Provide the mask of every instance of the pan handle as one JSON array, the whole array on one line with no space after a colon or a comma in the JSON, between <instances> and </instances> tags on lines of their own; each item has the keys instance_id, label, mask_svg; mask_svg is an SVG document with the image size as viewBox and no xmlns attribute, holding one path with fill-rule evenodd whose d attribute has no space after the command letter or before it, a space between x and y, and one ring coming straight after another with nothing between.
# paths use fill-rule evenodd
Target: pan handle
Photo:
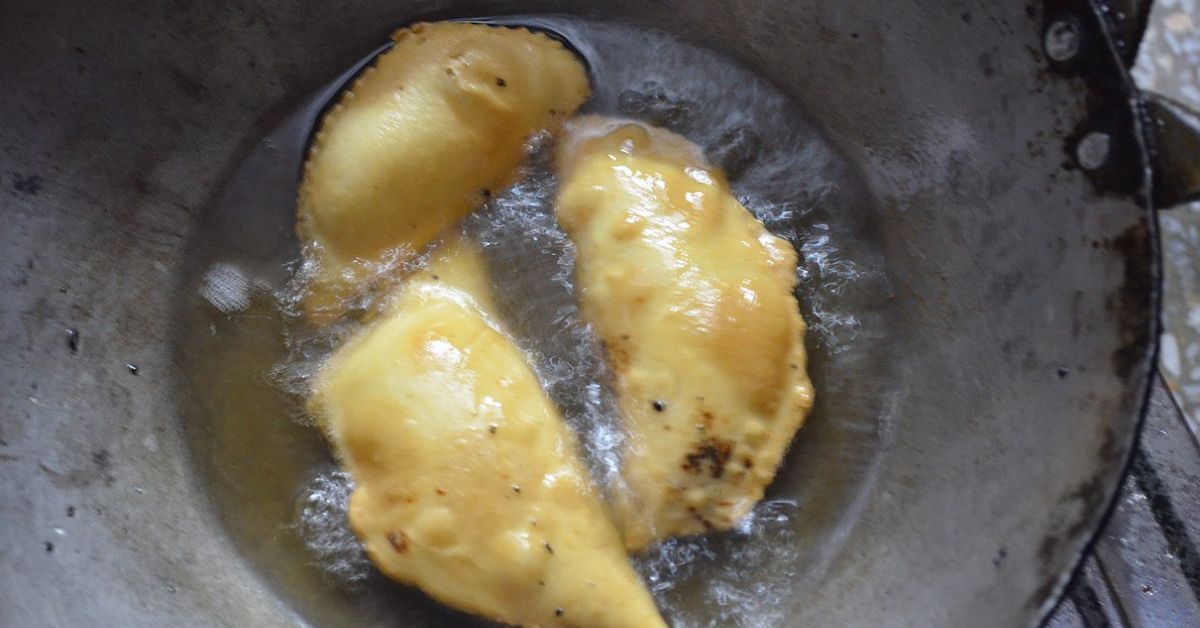
<instances>
[{"instance_id":1,"label":"pan handle","mask_svg":"<svg viewBox=\"0 0 1200 628\"><path fill-rule=\"evenodd\" d=\"M1200 113L1177 101L1156 93L1145 93L1143 103L1144 125L1153 179L1153 205L1158 208L1168 208L1181 204L1200 200Z\"/></svg>"},{"instance_id":2,"label":"pan handle","mask_svg":"<svg viewBox=\"0 0 1200 628\"><path fill-rule=\"evenodd\" d=\"M1182 103L1156 93L1143 93L1142 111L1153 181L1152 203L1158 209L1168 208L1200 199L1200 114ZM1096 4L1119 57L1127 69L1134 66L1154 0L1097 0Z\"/></svg>"},{"instance_id":3,"label":"pan handle","mask_svg":"<svg viewBox=\"0 0 1200 628\"><path fill-rule=\"evenodd\" d=\"M1147 27L1153 0L1099 0L1098 5L1108 24L1107 30L1115 42L1118 54L1127 69L1132 67L1136 59L1139 46Z\"/></svg>"}]
</instances>

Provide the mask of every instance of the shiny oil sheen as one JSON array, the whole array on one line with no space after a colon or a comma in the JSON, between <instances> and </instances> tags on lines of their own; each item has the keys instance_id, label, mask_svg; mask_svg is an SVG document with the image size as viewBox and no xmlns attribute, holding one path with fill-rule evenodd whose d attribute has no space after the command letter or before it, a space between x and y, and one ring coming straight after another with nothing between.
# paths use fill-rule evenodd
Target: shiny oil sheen
<instances>
[{"instance_id":1,"label":"shiny oil sheen","mask_svg":"<svg viewBox=\"0 0 1200 628\"><path fill-rule=\"evenodd\" d=\"M437 250L427 269L406 281L396 302L371 325L336 351L316 380L310 408L356 482L349 504L349 521L375 565L392 578L417 586L448 605L511 625L665 628L651 597L627 559L620 537L581 461L576 438L546 396L532 370L495 317L485 268L473 244L453 242Z\"/></svg>"},{"instance_id":2,"label":"shiny oil sheen","mask_svg":"<svg viewBox=\"0 0 1200 628\"><path fill-rule=\"evenodd\" d=\"M595 327L614 375L620 413L628 434L620 458L622 484L613 494L626 545L636 551L656 540L733 528L756 506L814 401L804 345L805 327L795 296L797 254L789 242L769 233L733 196L722 171L708 163L699 147L666 130L626 121L590 116L569 123L557 157L562 178L555 214L577 249L576 272L583 314Z\"/></svg>"},{"instance_id":3,"label":"shiny oil sheen","mask_svg":"<svg viewBox=\"0 0 1200 628\"><path fill-rule=\"evenodd\" d=\"M619 116L625 90L655 97L650 80L696 104L681 133L706 149L735 125L750 125L764 140L756 165L787 164L730 177L735 196L796 247L803 261L798 294L810 331L810 369L818 396L810 418L746 529L662 549L638 560L673 625L1031 626L1044 616L1099 523L1130 451L1153 359L1157 297L1155 219L1138 197L1101 192L1073 162L1078 138L1095 130L1111 134L1114 162L1132 177L1145 170L1134 104L1140 100L1118 63L1099 2L957 3L796 0L520 0L365 0L336 6L297 0L221 2L43 4L16 0L3 19L0 149L4 226L0 231L0 335L8 352L0 367L0 560L15 577L0 580L0 623L7 625L462 626L476 621L361 567L361 552L330 555L349 531L332 525L345 493L317 432L305 423L291 378L327 349L303 335L285 291L296 258L295 195L306 142L357 64L400 26L422 20L537 12L608 20L508 18L562 32L587 58L596 81L592 111ZM523 347L537 347L535 369L572 425L596 423L580 390L567 340L584 334L554 307L574 302L567 290L525 290L575 268L551 216L534 219L515 199L487 218L525 234L483 249L508 290L495 293ZM1083 27L1079 64L1058 65L1041 52L1047 27L1064 18ZM533 205L554 191L527 189L518 196ZM1080 80L1080 70L1106 77L1104 85Z\"/></svg>"},{"instance_id":4,"label":"shiny oil sheen","mask_svg":"<svg viewBox=\"0 0 1200 628\"><path fill-rule=\"evenodd\" d=\"M441 232L509 183L525 155L525 141L536 131L555 128L584 102L589 93L585 68L561 43L541 33L476 24L446 22L414 25L393 34L395 45L364 72L325 116L314 138L299 193L297 227L316 268L304 303L311 319L330 323L371 284L393 285L379 269L412 259Z\"/></svg>"},{"instance_id":5,"label":"shiny oil sheen","mask_svg":"<svg viewBox=\"0 0 1200 628\"><path fill-rule=\"evenodd\" d=\"M796 576L815 582L840 545L842 526L853 518L859 496L868 487L880 446L878 402L872 383L828 376L863 363L884 364L874 338L882 325L875 298L884 284L877 252L865 245L869 228L858 209L871 205L854 173L788 99L772 85L724 57L661 33L620 25L553 17L528 16L507 21L548 30L565 39L587 61L593 93L584 110L665 126L688 141L729 170L729 190L713 198L741 204L736 225L764 224L796 252L797 268L780 242L771 295L794 333L800 315L787 291L794 280L803 316L809 321L810 370L820 394L813 419L793 446L794 454L760 506L728 533L667 541L635 556L634 562L669 622L677 626L724 624L755 626L781 623ZM299 168L305 145L323 110L358 72L354 68L315 95L273 132L230 182L211 218L193 289L184 345L200 408L189 416L195 449L234 539L248 558L313 621L385 625L397 609L421 621L461 624L480 621L444 607L413 588L399 585L372 569L345 525L345 477L338 475L303 403L320 363L357 331L357 323L345 322L314 331L305 321L306 278L295 243L277 242L262 262L252 262L229 231L243 221L245 203L291 229L295 206L285 186L263 187L263 170ZM559 185L551 165L553 146L541 140L530 147L533 157L512 188L500 190L460 227L481 249L498 317L531 361L538 378L577 435L591 474L606 491L613 486L621 446L621 408L595 332L582 311L576 266L579 254L553 212ZM741 513L767 479L747 476ZM769 459L777 459L789 439L772 436ZM429 260L419 257L402 266L421 270ZM724 357L743 362L751 351Z\"/></svg>"}]
</instances>

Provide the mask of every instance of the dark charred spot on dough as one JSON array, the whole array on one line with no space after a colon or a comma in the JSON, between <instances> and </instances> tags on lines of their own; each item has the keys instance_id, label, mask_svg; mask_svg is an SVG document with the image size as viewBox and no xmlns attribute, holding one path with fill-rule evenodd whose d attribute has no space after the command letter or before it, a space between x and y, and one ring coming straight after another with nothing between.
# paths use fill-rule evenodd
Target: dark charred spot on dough
<instances>
[{"instance_id":1,"label":"dark charred spot on dough","mask_svg":"<svg viewBox=\"0 0 1200 628\"><path fill-rule=\"evenodd\" d=\"M743 459L743 466L748 470L752 469L754 465L753 459L747 457Z\"/></svg>"},{"instance_id":2,"label":"dark charred spot on dough","mask_svg":"<svg viewBox=\"0 0 1200 628\"><path fill-rule=\"evenodd\" d=\"M666 408L666 404L660 400L653 400L651 403L652 408L657 412L664 412Z\"/></svg>"},{"instance_id":3,"label":"dark charred spot on dough","mask_svg":"<svg viewBox=\"0 0 1200 628\"><path fill-rule=\"evenodd\" d=\"M435 488L435 493L440 496L442 496L446 495L446 491L445 490L440 488Z\"/></svg>"},{"instance_id":4,"label":"dark charred spot on dough","mask_svg":"<svg viewBox=\"0 0 1200 628\"><path fill-rule=\"evenodd\" d=\"M714 524L705 517L699 513L695 507L688 507L687 510L694 520L700 523L706 532L712 532L715 528Z\"/></svg>"},{"instance_id":5,"label":"dark charred spot on dough","mask_svg":"<svg viewBox=\"0 0 1200 628\"><path fill-rule=\"evenodd\" d=\"M496 80L496 84L497 86L502 88L507 86L507 82L501 77L497 77Z\"/></svg>"},{"instance_id":6,"label":"dark charred spot on dough","mask_svg":"<svg viewBox=\"0 0 1200 628\"><path fill-rule=\"evenodd\" d=\"M729 441L713 437L709 437L697 443L692 452L688 454L682 468L689 473L696 474L709 473L714 480L722 477L733 450L733 445Z\"/></svg>"},{"instance_id":7,"label":"dark charred spot on dough","mask_svg":"<svg viewBox=\"0 0 1200 628\"><path fill-rule=\"evenodd\" d=\"M402 531L398 530L397 531L389 532L386 537L393 550L401 554L407 553L409 546L408 538Z\"/></svg>"},{"instance_id":8,"label":"dark charred spot on dough","mask_svg":"<svg viewBox=\"0 0 1200 628\"><path fill-rule=\"evenodd\" d=\"M614 369L621 370L630 364L630 357L624 343L605 340L601 340L601 346L602 350L608 358Z\"/></svg>"}]
</instances>

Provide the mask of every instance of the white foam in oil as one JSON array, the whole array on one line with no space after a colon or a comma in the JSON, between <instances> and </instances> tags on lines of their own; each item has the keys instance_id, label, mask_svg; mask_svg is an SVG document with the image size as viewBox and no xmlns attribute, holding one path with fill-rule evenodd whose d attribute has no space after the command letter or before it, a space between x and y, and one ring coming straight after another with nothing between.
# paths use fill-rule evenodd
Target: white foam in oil
<instances>
[{"instance_id":1,"label":"white foam in oil","mask_svg":"<svg viewBox=\"0 0 1200 628\"><path fill-rule=\"evenodd\" d=\"M353 587L367 580L373 568L357 538L346 524L347 507L349 496L353 489L353 482L348 473L339 469L321 469L300 490L296 500L296 529L312 556L313 563L325 572L336 582L349 587Z\"/></svg>"},{"instance_id":2,"label":"white foam in oil","mask_svg":"<svg viewBox=\"0 0 1200 628\"><path fill-rule=\"evenodd\" d=\"M566 38L587 60L595 92L585 111L639 119L679 132L701 146L712 161L727 170L736 195L773 232L789 240L799 252L798 289L810 331L809 344L817 361L853 348L861 321L843 294L875 270L844 255L832 199L845 175L840 161L784 94L749 70L716 53L683 42L662 32L556 17L529 17L503 21L545 28ZM498 304L516 342L526 351L547 392L579 435L589 467L599 485L619 491L620 422L608 383L609 374L593 331L581 317L573 282L575 250L552 216L556 181L548 162L550 139L538 136L530 141L530 160L518 182L456 227L480 244L490 267ZM710 537L667 540L634 560L673 626L782 626L803 540L797 537L795 518L804 517L805 504L787 498L765 501L735 530ZM367 579L373 569L346 524L346 502L352 485L346 473L326 466L314 469L314 476L297 491L294 528L315 563L336 582L350 589ZM269 380L289 394L302 399L324 358L358 327L351 321L315 331L301 323L298 305L313 263L305 260L292 266L293 280L278 293L278 310L289 323L284 326L286 357L270 370ZM242 305L234 292L211 289L234 309ZM369 269L376 274L401 271L393 261ZM375 305L371 295L348 306L359 312Z\"/></svg>"}]
</instances>

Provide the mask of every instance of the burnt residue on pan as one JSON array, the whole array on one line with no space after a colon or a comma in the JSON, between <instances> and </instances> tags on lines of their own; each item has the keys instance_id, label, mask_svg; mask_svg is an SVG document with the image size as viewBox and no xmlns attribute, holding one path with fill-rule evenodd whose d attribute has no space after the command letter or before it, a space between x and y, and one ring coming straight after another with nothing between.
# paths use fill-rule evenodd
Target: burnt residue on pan
<instances>
[{"instance_id":1,"label":"burnt residue on pan","mask_svg":"<svg viewBox=\"0 0 1200 628\"><path fill-rule=\"evenodd\" d=\"M1125 69L1131 61L1129 35L1142 29L1124 30L1106 5L1100 8L1086 0L1045 0L1043 30L1048 38L1055 29L1073 30L1076 51L1065 58L1048 59L1050 72L1081 79L1087 90L1086 115L1063 139L1064 168L1083 171L1098 196L1133 198L1138 205L1151 210L1150 178L1137 94ZM1119 345L1113 352L1110 366L1117 379L1146 381L1155 356L1160 294L1160 263L1157 245L1157 224L1152 210L1116 237L1093 241L1093 248L1104 248L1120 258L1123 279L1118 290L1109 297L1104 307L1118 323ZM1056 575L1055 561L1069 541L1088 534L1112 509L1116 491L1111 479L1115 470L1128 467L1133 447L1132 436L1118 436L1108 428L1097 454L1096 472L1060 499L1061 503L1078 502L1078 514L1072 521L1062 521L1041 541L1036 554L1044 580L1025 604L1049 612L1045 602L1064 587L1069 579ZM1144 409L1148 386L1140 404ZM1086 597L1087 589L1074 592Z\"/></svg>"},{"instance_id":2,"label":"burnt residue on pan","mask_svg":"<svg viewBox=\"0 0 1200 628\"><path fill-rule=\"evenodd\" d=\"M1120 325L1120 347L1113 353L1113 369L1123 379L1130 377L1139 367L1144 368L1148 362L1147 347L1152 347L1151 336L1152 330L1145 325L1147 313L1157 311L1160 271L1155 262L1157 255L1153 248L1158 239L1152 236L1149 222L1142 222L1127 229L1111 243L1111 249L1122 258L1124 266L1124 277L1120 289L1112 298L1111 307Z\"/></svg>"}]
</instances>

